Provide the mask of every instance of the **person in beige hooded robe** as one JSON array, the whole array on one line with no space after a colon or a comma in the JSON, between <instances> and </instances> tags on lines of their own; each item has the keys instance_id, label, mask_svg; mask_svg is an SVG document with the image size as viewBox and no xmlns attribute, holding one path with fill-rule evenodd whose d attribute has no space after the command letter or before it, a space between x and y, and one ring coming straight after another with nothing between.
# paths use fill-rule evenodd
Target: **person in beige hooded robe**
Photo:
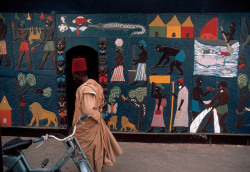
<instances>
[{"instance_id":1,"label":"person in beige hooded robe","mask_svg":"<svg viewBox=\"0 0 250 172\"><path fill-rule=\"evenodd\" d=\"M122 154L122 150L114 137L108 128L102 117L102 108L104 104L104 99L103 90L101 86L97 82L92 79L88 79L86 63L84 58L75 58L72 62L72 74L75 81L83 84L78 87L76 93L75 110L73 120L73 124L82 116L85 114L91 115L88 118L84 119L84 123L77 125L77 129L75 134L89 161L92 167L95 172L101 172L103 165L109 166L113 166L116 161L116 157Z\"/></svg>"}]
</instances>

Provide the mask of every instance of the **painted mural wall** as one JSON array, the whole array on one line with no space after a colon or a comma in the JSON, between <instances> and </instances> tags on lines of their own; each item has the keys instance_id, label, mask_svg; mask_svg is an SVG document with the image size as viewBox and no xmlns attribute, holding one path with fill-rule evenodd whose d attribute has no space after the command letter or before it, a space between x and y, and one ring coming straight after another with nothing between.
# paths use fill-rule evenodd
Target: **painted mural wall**
<instances>
[{"instance_id":1,"label":"painted mural wall","mask_svg":"<svg viewBox=\"0 0 250 172\"><path fill-rule=\"evenodd\" d=\"M85 56L89 69L94 68L99 73L97 79L103 87L106 100L106 104L102 115L111 131L134 132L151 132L174 133L178 132L195 133L219 133L250 134L250 77L250 24L249 13L205 14L170 14L166 13L158 14L60 14L26 13L0 13L0 100L0 126L8 127L19 126L48 128L46 127L67 128L68 119L72 119L73 113L68 111L68 103L74 101L66 94L68 87L66 89L67 76L70 76L70 63L66 63L76 57L67 56L67 52L78 46L88 47L97 53L97 62L90 56Z\"/></svg>"}]
</instances>

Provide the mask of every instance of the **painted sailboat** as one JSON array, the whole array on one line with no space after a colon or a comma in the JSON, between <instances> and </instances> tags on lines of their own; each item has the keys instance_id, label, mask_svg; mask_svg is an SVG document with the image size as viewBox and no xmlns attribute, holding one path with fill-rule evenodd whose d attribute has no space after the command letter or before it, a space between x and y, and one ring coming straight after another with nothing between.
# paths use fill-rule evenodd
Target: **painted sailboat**
<instances>
[{"instance_id":1,"label":"painted sailboat","mask_svg":"<svg viewBox=\"0 0 250 172\"><path fill-rule=\"evenodd\" d=\"M222 34L221 31L222 27L218 28L218 17L215 17L208 22L203 28L200 34L200 37L196 37L194 43L194 57L195 55L194 64L194 68L193 75L215 76L220 77L225 77L232 78L237 77L237 69L239 49L239 42L236 40L232 40L227 43L225 35L223 33L223 40L218 39L218 33Z\"/></svg>"}]
</instances>

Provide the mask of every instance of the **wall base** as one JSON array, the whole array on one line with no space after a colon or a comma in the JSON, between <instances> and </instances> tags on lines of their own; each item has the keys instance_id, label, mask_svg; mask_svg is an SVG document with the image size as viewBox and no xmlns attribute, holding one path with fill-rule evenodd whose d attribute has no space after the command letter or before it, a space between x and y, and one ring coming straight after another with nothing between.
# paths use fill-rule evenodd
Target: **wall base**
<instances>
[{"instance_id":1,"label":"wall base","mask_svg":"<svg viewBox=\"0 0 250 172\"><path fill-rule=\"evenodd\" d=\"M205 144L222 144L245 145L250 145L250 134L225 134L203 133L197 133L193 134L187 133L155 133L135 132L112 132L116 139L120 142L132 142L155 143L176 143ZM2 136L8 136L31 137L39 137L46 134L60 134L65 136L68 135L69 129L42 128L37 128L23 127L17 126L19 127L1 127L0 132Z\"/></svg>"}]
</instances>

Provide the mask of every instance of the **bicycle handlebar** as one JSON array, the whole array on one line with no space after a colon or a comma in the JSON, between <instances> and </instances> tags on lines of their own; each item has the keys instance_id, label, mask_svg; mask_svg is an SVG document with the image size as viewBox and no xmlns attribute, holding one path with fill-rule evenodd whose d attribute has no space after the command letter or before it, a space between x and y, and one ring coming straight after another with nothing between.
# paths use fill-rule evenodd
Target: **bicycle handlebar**
<instances>
[{"instance_id":1,"label":"bicycle handlebar","mask_svg":"<svg viewBox=\"0 0 250 172\"><path fill-rule=\"evenodd\" d=\"M34 140L33 139L33 143L37 143L45 139L43 138L45 137L41 137L39 138L38 138Z\"/></svg>"},{"instance_id":2,"label":"bicycle handlebar","mask_svg":"<svg viewBox=\"0 0 250 172\"><path fill-rule=\"evenodd\" d=\"M59 141L64 141L70 138L74 135L76 130L76 126L79 122L83 122L84 119L90 116L91 115L86 114L84 115L77 120L74 125L74 129L72 134L62 139L60 139L53 135L46 135L46 138L43 136L34 140L33 139L33 143L37 143L43 140L45 140L45 143L49 137L52 138L53 138Z\"/></svg>"},{"instance_id":3,"label":"bicycle handlebar","mask_svg":"<svg viewBox=\"0 0 250 172\"><path fill-rule=\"evenodd\" d=\"M89 116L90 115L87 114L83 115L83 116L78 119L82 121L86 118L89 117Z\"/></svg>"}]
</instances>

